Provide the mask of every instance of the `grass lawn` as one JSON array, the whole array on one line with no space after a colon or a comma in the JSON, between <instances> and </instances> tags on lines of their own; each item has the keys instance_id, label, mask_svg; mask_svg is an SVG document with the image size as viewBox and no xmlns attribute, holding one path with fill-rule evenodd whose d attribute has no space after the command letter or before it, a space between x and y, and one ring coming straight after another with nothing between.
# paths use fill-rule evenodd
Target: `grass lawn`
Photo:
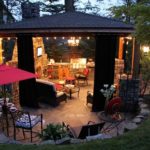
<instances>
[{"instance_id":1,"label":"grass lawn","mask_svg":"<svg viewBox=\"0 0 150 150\"><path fill-rule=\"evenodd\" d=\"M103 140L98 140L89 142L82 144L63 145L24 145L6 144L1 144L0 146L0 150L40 150L149 150L150 148L150 118L149 118L141 124L136 130L128 132L121 136L115 138Z\"/></svg>"}]
</instances>

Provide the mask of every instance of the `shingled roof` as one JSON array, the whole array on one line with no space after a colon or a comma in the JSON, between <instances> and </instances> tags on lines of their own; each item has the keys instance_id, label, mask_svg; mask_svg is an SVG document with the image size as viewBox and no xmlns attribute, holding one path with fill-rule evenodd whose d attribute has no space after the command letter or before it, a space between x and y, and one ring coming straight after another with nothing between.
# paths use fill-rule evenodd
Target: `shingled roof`
<instances>
[{"instance_id":1,"label":"shingled roof","mask_svg":"<svg viewBox=\"0 0 150 150\"><path fill-rule=\"evenodd\" d=\"M32 33L41 32L87 32L114 32L121 33L119 32L126 33L130 33L134 31L133 25L123 23L123 22L108 18L94 15L92 15L80 12L67 12L65 13L59 14L41 17L39 18L30 19L14 23L10 24L7 24L3 26L1 24L0 29L0 33L3 32L20 33L24 32L28 33L28 32Z\"/></svg>"}]
</instances>

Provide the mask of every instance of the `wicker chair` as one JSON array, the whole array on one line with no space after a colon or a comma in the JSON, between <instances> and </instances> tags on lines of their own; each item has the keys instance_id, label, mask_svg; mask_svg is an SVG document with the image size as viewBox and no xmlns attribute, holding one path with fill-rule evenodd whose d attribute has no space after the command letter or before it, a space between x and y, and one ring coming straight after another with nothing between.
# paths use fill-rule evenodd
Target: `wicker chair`
<instances>
[{"instance_id":1,"label":"wicker chair","mask_svg":"<svg viewBox=\"0 0 150 150\"><path fill-rule=\"evenodd\" d=\"M90 69L86 68L82 71L84 72L79 72L75 74L75 78L77 82L78 85L80 81L84 81L84 84L85 82L88 86L88 80L89 70Z\"/></svg>"}]
</instances>

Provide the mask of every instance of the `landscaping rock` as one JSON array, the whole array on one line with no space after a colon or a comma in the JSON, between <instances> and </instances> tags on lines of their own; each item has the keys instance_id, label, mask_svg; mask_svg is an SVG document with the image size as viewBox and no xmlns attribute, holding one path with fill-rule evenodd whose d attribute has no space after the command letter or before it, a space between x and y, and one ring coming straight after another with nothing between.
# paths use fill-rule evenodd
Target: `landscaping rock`
<instances>
[{"instance_id":1,"label":"landscaping rock","mask_svg":"<svg viewBox=\"0 0 150 150\"><path fill-rule=\"evenodd\" d=\"M142 108L140 114L146 116L148 116L150 114L150 110L146 109L143 108L143 110Z\"/></svg>"},{"instance_id":2,"label":"landscaping rock","mask_svg":"<svg viewBox=\"0 0 150 150\"><path fill-rule=\"evenodd\" d=\"M137 117L135 118L134 118L132 122L138 124L142 122L142 119Z\"/></svg>"},{"instance_id":3,"label":"landscaping rock","mask_svg":"<svg viewBox=\"0 0 150 150\"><path fill-rule=\"evenodd\" d=\"M54 142L57 144L69 144L70 142L70 137L67 137L63 138Z\"/></svg>"},{"instance_id":4,"label":"landscaping rock","mask_svg":"<svg viewBox=\"0 0 150 150\"><path fill-rule=\"evenodd\" d=\"M143 108L147 108L149 106L147 104L141 103L140 106L141 110Z\"/></svg>"},{"instance_id":5,"label":"landscaping rock","mask_svg":"<svg viewBox=\"0 0 150 150\"><path fill-rule=\"evenodd\" d=\"M136 118L139 118L144 119L145 118L144 115L137 115Z\"/></svg>"},{"instance_id":6,"label":"landscaping rock","mask_svg":"<svg viewBox=\"0 0 150 150\"><path fill-rule=\"evenodd\" d=\"M118 135L123 135L124 133L124 128L122 128L122 129L118 131Z\"/></svg>"},{"instance_id":7,"label":"landscaping rock","mask_svg":"<svg viewBox=\"0 0 150 150\"><path fill-rule=\"evenodd\" d=\"M88 136L87 135L86 140L89 141L95 140L98 139L108 139L113 137L111 135L103 134L96 134L98 135Z\"/></svg>"},{"instance_id":8,"label":"landscaping rock","mask_svg":"<svg viewBox=\"0 0 150 150\"><path fill-rule=\"evenodd\" d=\"M144 101L145 100L141 97L137 100L140 102Z\"/></svg>"},{"instance_id":9,"label":"landscaping rock","mask_svg":"<svg viewBox=\"0 0 150 150\"><path fill-rule=\"evenodd\" d=\"M0 143L8 143L9 142L9 138L4 135L3 133L0 133Z\"/></svg>"},{"instance_id":10,"label":"landscaping rock","mask_svg":"<svg viewBox=\"0 0 150 150\"><path fill-rule=\"evenodd\" d=\"M33 146L33 143L23 143L19 141L13 140L11 140L7 143L12 144L24 144L31 145L32 144Z\"/></svg>"},{"instance_id":11,"label":"landscaping rock","mask_svg":"<svg viewBox=\"0 0 150 150\"><path fill-rule=\"evenodd\" d=\"M71 145L72 144L85 143L86 141L86 139L82 139L84 140L80 139L72 138L70 141Z\"/></svg>"},{"instance_id":12,"label":"landscaping rock","mask_svg":"<svg viewBox=\"0 0 150 150\"><path fill-rule=\"evenodd\" d=\"M54 145L55 144L54 140L44 140L46 141L41 141L43 142L39 143L39 145L48 144L53 144Z\"/></svg>"},{"instance_id":13,"label":"landscaping rock","mask_svg":"<svg viewBox=\"0 0 150 150\"><path fill-rule=\"evenodd\" d=\"M138 127L136 123L130 122L128 123L126 123L125 126L125 130L127 130L127 131L136 129Z\"/></svg>"}]
</instances>

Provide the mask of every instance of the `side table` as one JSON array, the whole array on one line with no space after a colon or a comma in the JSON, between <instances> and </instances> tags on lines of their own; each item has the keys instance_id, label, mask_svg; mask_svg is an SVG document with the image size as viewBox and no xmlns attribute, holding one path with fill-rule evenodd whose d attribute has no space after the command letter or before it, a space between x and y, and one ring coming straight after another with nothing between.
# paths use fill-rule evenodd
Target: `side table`
<instances>
[{"instance_id":1,"label":"side table","mask_svg":"<svg viewBox=\"0 0 150 150\"><path fill-rule=\"evenodd\" d=\"M72 84L67 84L64 86L65 90L65 91L68 95L69 93L69 97L71 100L72 97L73 92L74 93L78 93L78 96L79 98L79 94L80 88Z\"/></svg>"}]
</instances>

